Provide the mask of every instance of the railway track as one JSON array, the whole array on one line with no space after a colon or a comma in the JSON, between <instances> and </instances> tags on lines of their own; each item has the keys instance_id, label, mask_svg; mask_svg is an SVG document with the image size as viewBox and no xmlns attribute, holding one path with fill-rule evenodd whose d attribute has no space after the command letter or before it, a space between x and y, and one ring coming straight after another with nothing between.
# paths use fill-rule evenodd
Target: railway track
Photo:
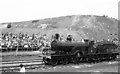
<instances>
[{"instance_id":1,"label":"railway track","mask_svg":"<svg viewBox=\"0 0 120 74\"><path fill-rule=\"evenodd\" d=\"M40 68L45 65L44 64L42 61L42 59L40 60L35 60L23 61L19 61L5 62L1 62L0 69L0 71L5 72L10 72L15 71L13 72L18 71L19 71L20 67L19 65L22 64L24 65L26 69L33 69Z\"/></svg>"},{"instance_id":2,"label":"railway track","mask_svg":"<svg viewBox=\"0 0 120 74\"><path fill-rule=\"evenodd\" d=\"M11 61L1 62L0 67L0 71L5 72L16 72L20 70L20 66L18 65L23 64L25 66L26 70L31 70L41 68L47 68L47 66L45 66L42 60L43 59L34 59L34 60L20 61ZM115 59L117 60L113 60L116 61L120 61L120 58ZM112 62L113 62L113 61L112 60Z\"/></svg>"}]
</instances>

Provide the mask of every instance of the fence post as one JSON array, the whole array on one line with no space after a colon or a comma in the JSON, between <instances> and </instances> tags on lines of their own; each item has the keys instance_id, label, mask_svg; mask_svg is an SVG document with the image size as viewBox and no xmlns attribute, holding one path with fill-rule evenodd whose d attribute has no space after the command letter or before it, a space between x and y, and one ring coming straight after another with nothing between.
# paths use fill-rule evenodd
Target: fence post
<instances>
[{"instance_id":1,"label":"fence post","mask_svg":"<svg viewBox=\"0 0 120 74\"><path fill-rule=\"evenodd\" d=\"M18 45L16 51L16 57L18 53Z\"/></svg>"}]
</instances>

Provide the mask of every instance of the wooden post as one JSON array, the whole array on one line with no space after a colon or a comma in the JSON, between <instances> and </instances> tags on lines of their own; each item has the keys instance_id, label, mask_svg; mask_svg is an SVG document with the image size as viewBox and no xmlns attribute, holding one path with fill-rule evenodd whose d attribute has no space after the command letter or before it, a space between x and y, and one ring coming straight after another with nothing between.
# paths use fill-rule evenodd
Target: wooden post
<instances>
[{"instance_id":1,"label":"wooden post","mask_svg":"<svg viewBox=\"0 0 120 74\"><path fill-rule=\"evenodd\" d=\"M16 51L16 57L18 53L18 45Z\"/></svg>"}]
</instances>

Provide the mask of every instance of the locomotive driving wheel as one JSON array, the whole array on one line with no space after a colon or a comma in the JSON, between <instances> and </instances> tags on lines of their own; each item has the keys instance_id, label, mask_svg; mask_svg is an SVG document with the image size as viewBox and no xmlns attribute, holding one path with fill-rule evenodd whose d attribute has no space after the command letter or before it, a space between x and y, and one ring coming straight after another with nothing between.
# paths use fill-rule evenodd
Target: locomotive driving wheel
<instances>
[{"instance_id":1,"label":"locomotive driving wheel","mask_svg":"<svg viewBox=\"0 0 120 74\"><path fill-rule=\"evenodd\" d=\"M76 64L80 63L80 62L82 58L81 59L81 54L82 53L78 52L75 54L75 58L74 56L72 60L74 61L72 62Z\"/></svg>"},{"instance_id":2,"label":"locomotive driving wheel","mask_svg":"<svg viewBox=\"0 0 120 74\"><path fill-rule=\"evenodd\" d=\"M58 63L59 62L55 59L53 59L52 61L51 59L51 64L52 66L56 66Z\"/></svg>"},{"instance_id":3,"label":"locomotive driving wheel","mask_svg":"<svg viewBox=\"0 0 120 74\"><path fill-rule=\"evenodd\" d=\"M67 58L63 58L62 61L63 66L64 65L68 64L68 59Z\"/></svg>"},{"instance_id":4,"label":"locomotive driving wheel","mask_svg":"<svg viewBox=\"0 0 120 74\"><path fill-rule=\"evenodd\" d=\"M74 64L78 64L80 62L79 58L73 58L73 62Z\"/></svg>"}]
</instances>

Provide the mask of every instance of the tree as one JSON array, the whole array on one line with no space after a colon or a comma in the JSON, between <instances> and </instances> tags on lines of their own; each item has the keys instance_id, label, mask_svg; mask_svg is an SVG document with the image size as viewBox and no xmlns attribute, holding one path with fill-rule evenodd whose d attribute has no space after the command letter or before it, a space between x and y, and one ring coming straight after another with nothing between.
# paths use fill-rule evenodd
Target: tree
<instances>
[{"instance_id":1,"label":"tree","mask_svg":"<svg viewBox=\"0 0 120 74\"><path fill-rule=\"evenodd\" d=\"M10 22L9 24L8 22L7 28L11 28L12 27Z\"/></svg>"}]
</instances>

